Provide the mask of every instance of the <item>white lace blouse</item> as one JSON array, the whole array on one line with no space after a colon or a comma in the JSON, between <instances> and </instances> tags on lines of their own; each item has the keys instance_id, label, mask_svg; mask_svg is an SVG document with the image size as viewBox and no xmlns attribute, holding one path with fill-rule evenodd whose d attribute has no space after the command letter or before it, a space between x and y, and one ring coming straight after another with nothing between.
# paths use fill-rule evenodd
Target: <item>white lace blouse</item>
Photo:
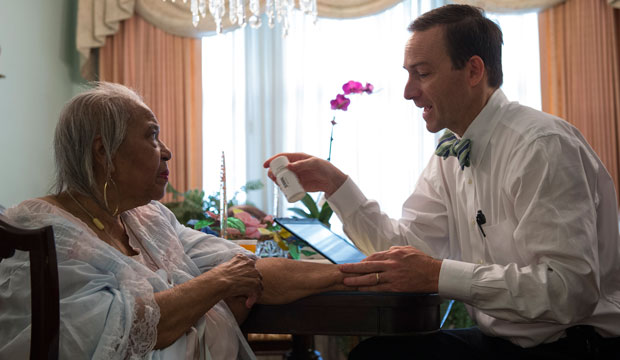
<instances>
[{"instance_id":1,"label":"white lace blouse","mask_svg":"<svg viewBox=\"0 0 620 360\"><path fill-rule=\"evenodd\" d=\"M211 309L182 337L165 349L153 350L157 336L157 326L160 316L159 308L154 299L154 293L167 289L191 279L240 253L250 256L254 255L228 241L190 229L180 224L166 207L156 202L125 212L121 216L132 237L131 245L140 252L140 256L128 257L99 239L87 225L67 212L45 201L35 199L26 201L6 211L5 215L24 227L36 228L51 224L54 229L58 264L60 292L60 358L123 359L127 358L168 359L255 359L226 303L221 301ZM15 256L0 263L0 358L27 358L30 344L30 280L28 253L18 251Z\"/></svg>"}]
</instances>

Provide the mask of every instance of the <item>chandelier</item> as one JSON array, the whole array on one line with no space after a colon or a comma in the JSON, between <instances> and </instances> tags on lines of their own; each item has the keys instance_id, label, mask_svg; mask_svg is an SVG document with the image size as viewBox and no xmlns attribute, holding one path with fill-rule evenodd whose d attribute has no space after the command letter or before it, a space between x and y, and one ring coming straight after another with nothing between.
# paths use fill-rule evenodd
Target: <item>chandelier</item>
<instances>
[{"instance_id":1,"label":"chandelier","mask_svg":"<svg viewBox=\"0 0 620 360\"><path fill-rule=\"evenodd\" d=\"M260 27L262 23L261 16L261 0L228 0L228 16L231 24L243 27L247 24L254 28ZM207 7L214 20L216 27L216 33L220 34L222 31L222 22L226 13L226 0L190 0L190 7L192 15L192 22L195 28L199 21L207 15ZM276 21L282 25L283 32L283 36L287 35L290 23L290 16L295 6L295 0L263 0L264 4L264 11L267 16L269 28L273 28ZM299 8L304 14L312 16L313 22L316 22L317 14L317 0L299 0ZM250 12L246 13L246 5ZM182 0L185 3L189 0ZM246 14L250 17L246 19Z\"/></svg>"}]
</instances>

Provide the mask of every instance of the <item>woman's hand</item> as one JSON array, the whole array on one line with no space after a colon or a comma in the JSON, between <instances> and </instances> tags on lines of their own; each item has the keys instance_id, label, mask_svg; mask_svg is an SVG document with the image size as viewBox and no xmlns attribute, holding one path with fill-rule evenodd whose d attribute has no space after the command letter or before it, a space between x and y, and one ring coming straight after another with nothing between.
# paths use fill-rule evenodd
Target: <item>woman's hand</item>
<instances>
[{"instance_id":1,"label":"woman's hand","mask_svg":"<svg viewBox=\"0 0 620 360\"><path fill-rule=\"evenodd\" d=\"M263 289L262 280L262 276L256 267L256 261L242 254L238 254L230 260L217 266L208 272L223 284L223 298L243 296L247 299L245 303L247 308L251 308L260 296Z\"/></svg>"}]
</instances>

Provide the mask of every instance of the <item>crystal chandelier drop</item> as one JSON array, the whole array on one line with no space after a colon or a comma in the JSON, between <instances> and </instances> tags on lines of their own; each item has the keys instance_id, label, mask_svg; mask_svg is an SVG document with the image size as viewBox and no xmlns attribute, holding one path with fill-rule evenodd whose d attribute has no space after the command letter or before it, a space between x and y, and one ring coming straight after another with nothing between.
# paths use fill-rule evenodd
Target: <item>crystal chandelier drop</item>
<instances>
[{"instance_id":1,"label":"crystal chandelier drop","mask_svg":"<svg viewBox=\"0 0 620 360\"><path fill-rule=\"evenodd\" d=\"M231 23L236 24L242 27L248 24L254 28L260 27L262 23L261 18L261 11L260 0L228 0L228 6L229 10L228 15ZM207 14L207 5L216 25L216 31L218 34L222 32L222 24L226 11L225 0L190 0L190 7L192 15L192 23L196 27L201 17L204 18ZM265 12L267 16L269 28L273 28L276 21L282 25L283 31L283 36L287 35L290 24L290 16L295 6L295 0L264 0L265 4ZM315 23L317 15L317 0L299 0L299 8L307 15L311 15ZM249 8L250 16L246 20L246 6ZM185 3L189 0L182 0Z\"/></svg>"}]
</instances>

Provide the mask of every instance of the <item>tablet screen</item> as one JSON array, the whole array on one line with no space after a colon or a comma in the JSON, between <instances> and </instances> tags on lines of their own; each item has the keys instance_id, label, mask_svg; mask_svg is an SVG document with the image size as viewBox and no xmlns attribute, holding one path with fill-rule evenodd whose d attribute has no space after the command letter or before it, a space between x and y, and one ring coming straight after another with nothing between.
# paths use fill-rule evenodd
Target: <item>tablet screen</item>
<instances>
[{"instance_id":1,"label":"tablet screen","mask_svg":"<svg viewBox=\"0 0 620 360\"><path fill-rule=\"evenodd\" d=\"M278 218L274 219L278 224L297 237L305 242L316 251L332 262L338 264L359 262L367 256L358 249L348 240L336 234L316 219Z\"/></svg>"}]
</instances>

